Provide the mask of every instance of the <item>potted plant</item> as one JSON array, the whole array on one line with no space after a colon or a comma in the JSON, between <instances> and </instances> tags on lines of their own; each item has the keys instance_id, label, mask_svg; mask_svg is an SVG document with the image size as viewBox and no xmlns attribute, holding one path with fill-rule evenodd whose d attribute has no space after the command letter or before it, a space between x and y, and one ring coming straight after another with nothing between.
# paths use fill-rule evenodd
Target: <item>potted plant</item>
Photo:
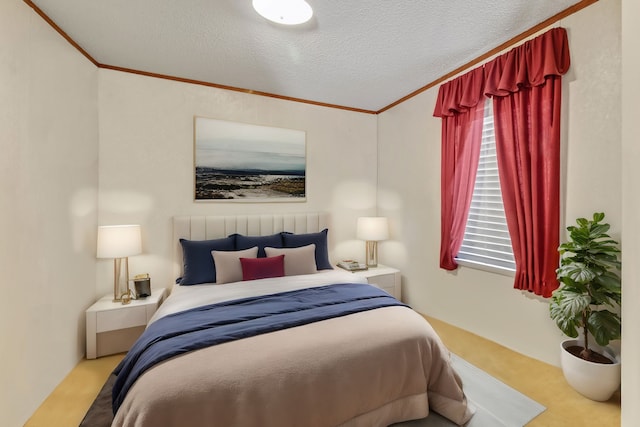
<instances>
[{"instance_id":1,"label":"potted plant","mask_svg":"<svg viewBox=\"0 0 640 427\"><path fill-rule=\"evenodd\" d=\"M607 234L610 225L602 222L605 217L604 213L594 213L592 220L577 218L577 226L569 226L570 240L557 248L561 256L560 267L555 271L561 286L553 293L550 304L550 316L562 332L569 337L576 338L581 334L581 340L569 340L562 343L561 362L564 375L570 385L585 396L598 401L608 400L620 385L620 357L607 346L610 341L619 339L621 335L621 319L619 313L621 301L621 281L619 273L621 266L618 256L620 252L617 242ZM597 345L589 341L592 337Z\"/></svg>"}]
</instances>

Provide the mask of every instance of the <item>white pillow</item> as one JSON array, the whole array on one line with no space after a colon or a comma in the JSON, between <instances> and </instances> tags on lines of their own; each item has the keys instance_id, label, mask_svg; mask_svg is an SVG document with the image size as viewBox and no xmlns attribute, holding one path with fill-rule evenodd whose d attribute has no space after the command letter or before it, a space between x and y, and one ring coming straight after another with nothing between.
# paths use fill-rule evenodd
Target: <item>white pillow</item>
<instances>
[{"instance_id":1,"label":"white pillow","mask_svg":"<svg viewBox=\"0 0 640 427\"><path fill-rule=\"evenodd\" d=\"M269 257L284 255L284 264L285 276L299 275L316 273L317 269L315 257L315 244L310 244L310 245L294 248L279 248L265 247L265 254Z\"/></svg>"},{"instance_id":2,"label":"white pillow","mask_svg":"<svg viewBox=\"0 0 640 427\"><path fill-rule=\"evenodd\" d=\"M248 249L236 251L219 251L215 250L211 252L212 254L216 270L216 283L220 284L232 282L242 281L243 277L242 268L240 258L256 258L258 253L258 246Z\"/></svg>"}]
</instances>

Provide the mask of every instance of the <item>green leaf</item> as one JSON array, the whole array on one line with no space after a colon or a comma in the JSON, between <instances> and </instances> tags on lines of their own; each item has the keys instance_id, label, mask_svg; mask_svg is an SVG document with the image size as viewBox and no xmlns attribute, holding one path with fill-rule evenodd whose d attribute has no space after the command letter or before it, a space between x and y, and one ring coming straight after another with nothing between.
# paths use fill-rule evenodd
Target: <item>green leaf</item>
<instances>
[{"instance_id":1,"label":"green leaf","mask_svg":"<svg viewBox=\"0 0 640 427\"><path fill-rule=\"evenodd\" d=\"M594 337L597 343L602 346L608 345L611 340L619 339L621 335L621 322L620 317L616 314L607 310L601 310L599 311L593 311L588 319L588 330Z\"/></svg>"},{"instance_id":2,"label":"green leaf","mask_svg":"<svg viewBox=\"0 0 640 427\"><path fill-rule=\"evenodd\" d=\"M606 232L610 229L610 225L608 224L595 224L591 226L589 234L590 238L595 239L596 239L603 237L607 237Z\"/></svg>"},{"instance_id":3,"label":"green leaf","mask_svg":"<svg viewBox=\"0 0 640 427\"><path fill-rule=\"evenodd\" d=\"M613 272L609 271L597 277L594 281L596 284L604 288L608 292L619 294L621 294L621 280L619 276Z\"/></svg>"},{"instance_id":4,"label":"green leaf","mask_svg":"<svg viewBox=\"0 0 640 427\"><path fill-rule=\"evenodd\" d=\"M579 316L586 310L587 310L590 304L591 298L587 295L583 293L570 292L566 292L563 300L561 305L566 314L570 316Z\"/></svg>"},{"instance_id":5,"label":"green leaf","mask_svg":"<svg viewBox=\"0 0 640 427\"><path fill-rule=\"evenodd\" d=\"M605 217L605 214L601 212L599 213L594 213L593 216L593 220L594 222L598 222L602 221Z\"/></svg>"},{"instance_id":6,"label":"green leaf","mask_svg":"<svg viewBox=\"0 0 640 427\"><path fill-rule=\"evenodd\" d=\"M551 302L550 307L550 316L555 322L559 329L566 335L575 339L578 335L578 330L581 326L580 318L566 316L566 314L562 308L557 302L554 297Z\"/></svg>"},{"instance_id":7,"label":"green leaf","mask_svg":"<svg viewBox=\"0 0 640 427\"><path fill-rule=\"evenodd\" d=\"M586 227L589 225L589 221L585 218L577 218L576 221L580 228L581 227ZM577 228L575 227L569 227L572 228ZM595 219L595 216L594 217Z\"/></svg>"},{"instance_id":8,"label":"green leaf","mask_svg":"<svg viewBox=\"0 0 640 427\"><path fill-rule=\"evenodd\" d=\"M562 267L562 272L572 279L574 281L578 283L589 283L597 276L597 272L596 272L586 264L581 262L575 262L574 264L568 265Z\"/></svg>"},{"instance_id":9,"label":"green leaf","mask_svg":"<svg viewBox=\"0 0 640 427\"><path fill-rule=\"evenodd\" d=\"M612 307L616 307L616 303L615 299L610 297L616 295L606 291L606 289L595 286L596 287L592 287L590 294L591 294L591 305L598 306L607 305Z\"/></svg>"},{"instance_id":10,"label":"green leaf","mask_svg":"<svg viewBox=\"0 0 640 427\"><path fill-rule=\"evenodd\" d=\"M555 290L552 299L555 302L557 313L565 317L570 317L581 316L583 311L589 308L591 300L590 295L580 292L576 292L566 288Z\"/></svg>"}]
</instances>

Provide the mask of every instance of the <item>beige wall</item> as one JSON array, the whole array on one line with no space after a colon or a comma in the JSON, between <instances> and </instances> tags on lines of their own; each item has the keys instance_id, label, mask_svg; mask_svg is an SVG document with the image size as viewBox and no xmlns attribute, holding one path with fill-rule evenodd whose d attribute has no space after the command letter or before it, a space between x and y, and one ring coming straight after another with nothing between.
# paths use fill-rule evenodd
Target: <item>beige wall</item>
<instances>
[{"instance_id":1,"label":"beige wall","mask_svg":"<svg viewBox=\"0 0 640 427\"><path fill-rule=\"evenodd\" d=\"M548 301L512 289L514 278L463 267L452 273L439 269L440 215L440 149L441 121L432 116L438 87L421 94L379 116L379 195L381 212L392 217L396 241L385 242L380 249L380 256L385 262L403 269L403 293L414 308L538 359L559 365L559 345L562 335L548 317ZM605 211L615 238L621 239L621 196L620 57L620 2L603 0L565 19L560 24L568 29L572 66L564 80L563 103L563 210L562 217L565 225L572 225L577 216L590 216L593 211Z\"/></svg>"},{"instance_id":2,"label":"beige wall","mask_svg":"<svg viewBox=\"0 0 640 427\"><path fill-rule=\"evenodd\" d=\"M640 170L638 163L640 156L640 147L638 135L640 135L640 109L638 105L640 94L640 29L636 20L640 14L640 3L636 0L622 0L622 181L622 201L623 213L622 217L623 235L623 292L624 298L623 317L622 412L622 427L635 427L640 419L640 342L640 311L637 307L640 297L640 222L640 200L638 186L640 179Z\"/></svg>"},{"instance_id":3,"label":"beige wall","mask_svg":"<svg viewBox=\"0 0 640 427\"><path fill-rule=\"evenodd\" d=\"M171 286L173 282L171 261L173 245L171 238L171 216L193 214L201 215L256 214L263 212L326 211L332 214L330 236L334 259L357 256L364 252L364 243L355 240L355 224L357 216L375 214L376 197L376 116L187 84L107 70L99 70L100 153L99 224L138 223L142 225L144 254L129 259L131 274L150 272L153 287ZM306 131L307 157L307 202L288 203L193 202L193 130L194 116L198 116ZM98 293L108 293L111 285L110 261L100 261L97 275Z\"/></svg>"},{"instance_id":4,"label":"beige wall","mask_svg":"<svg viewBox=\"0 0 640 427\"><path fill-rule=\"evenodd\" d=\"M97 70L22 1L0 0L0 273L2 277L2 295L0 302L0 424L12 427L22 425L35 409L84 354L84 311L95 299L95 229L97 222Z\"/></svg>"}]
</instances>

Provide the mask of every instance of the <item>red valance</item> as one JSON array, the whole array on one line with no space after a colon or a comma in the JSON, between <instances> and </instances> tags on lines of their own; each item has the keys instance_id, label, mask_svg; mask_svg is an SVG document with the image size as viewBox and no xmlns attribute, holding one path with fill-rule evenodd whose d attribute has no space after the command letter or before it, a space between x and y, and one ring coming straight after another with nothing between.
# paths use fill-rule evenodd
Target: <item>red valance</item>
<instances>
[{"instance_id":1,"label":"red valance","mask_svg":"<svg viewBox=\"0 0 640 427\"><path fill-rule=\"evenodd\" d=\"M433 115L437 117L450 116L463 112L483 101L485 96L504 96L518 91L522 88L543 85L548 77L564 75L569 68L570 59L567 34L565 28L553 28L545 33L514 48L508 52L495 58L491 61L441 85L439 91Z\"/></svg>"},{"instance_id":2,"label":"red valance","mask_svg":"<svg viewBox=\"0 0 640 427\"><path fill-rule=\"evenodd\" d=\"M504 96L518 91L523 88L543 85L548 77L560 76L566 73L570 65L570 59L567 35L565 28L555 28L521 45L498 57L484 65L485 71L485 82L484 93L488 96Z\"/></svg>"},{"instance_id":3,"label":"red valance","mask_svg":"<svg viewBox=\"0 0 640 427\"><path fill-rule=\"evenodd\" d=\"M484 67L478 67L455 79L441 85L439 90L438 97L433 115L437 117L450 116L466 111L474 107L480 102L484 102Z\"/></svg>"}]
</instances>

